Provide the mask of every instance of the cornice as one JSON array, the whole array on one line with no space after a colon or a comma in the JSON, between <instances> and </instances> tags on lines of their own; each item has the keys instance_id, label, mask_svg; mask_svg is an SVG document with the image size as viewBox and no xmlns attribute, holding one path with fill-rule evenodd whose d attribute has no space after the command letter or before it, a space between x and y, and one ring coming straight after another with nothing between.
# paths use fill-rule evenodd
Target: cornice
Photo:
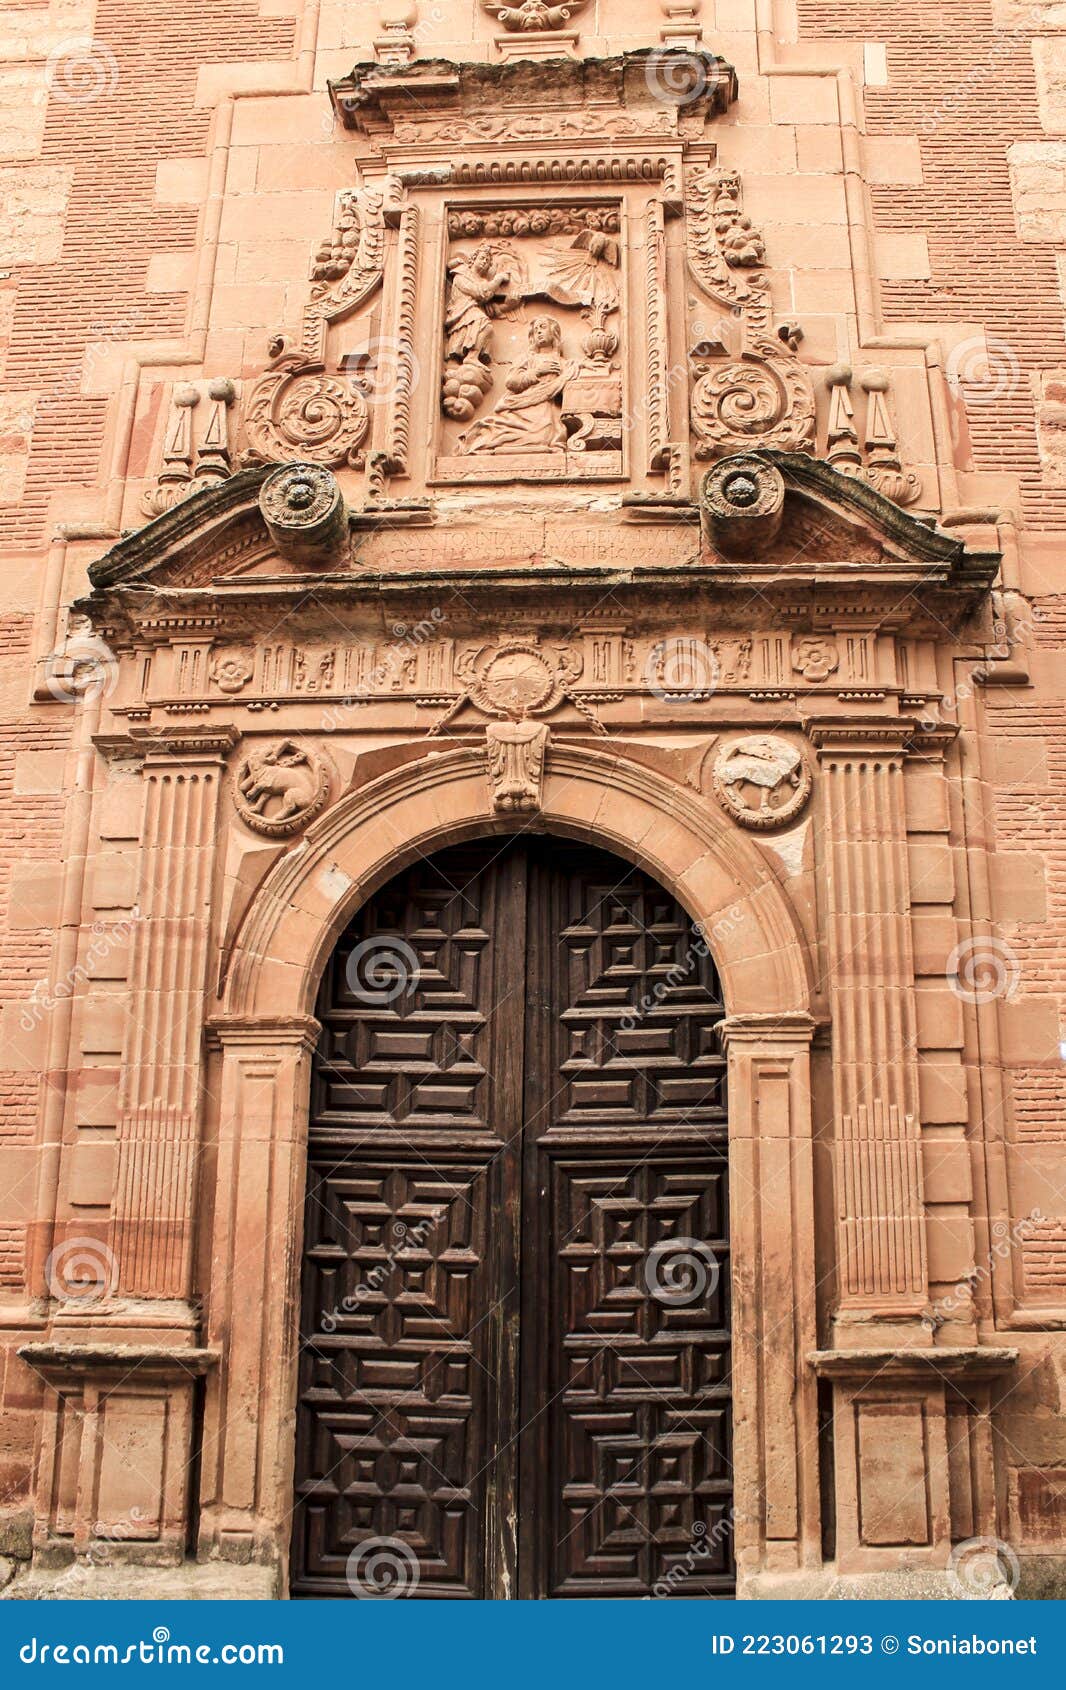
<instances>
[{"instance_id":1,"label":"cornice","mask_svg":"<svg viewBox=\"0 0 1066 1690\"><path fill-rule=\"evenodd\" d=\"M349 74L328 84L332 105L346 128L370 136L390 136L397 122L454 116L471 116L542 105L557 113L586 103L600 109L613 107L636 117L644 108L662 114L663 104L654 94L654 77L668 78L670 57L699 77L700 92L685 104L685 115L724 113L737 97L738 87L735 69L716 54L658 47L602 58L568 58L512 60L490 63L419 60L407 64L357 63Z\"/></svg>"}]
</instances>

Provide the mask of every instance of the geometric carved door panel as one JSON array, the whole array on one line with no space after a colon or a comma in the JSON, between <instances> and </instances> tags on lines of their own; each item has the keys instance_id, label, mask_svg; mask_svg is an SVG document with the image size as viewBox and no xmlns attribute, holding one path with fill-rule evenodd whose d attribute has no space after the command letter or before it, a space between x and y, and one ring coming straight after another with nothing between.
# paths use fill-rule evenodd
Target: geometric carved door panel
<instances>
[{"instance_id":1,"label":"geometric carved door panel","mask_svg":"<svg viewBox=\"0 0 1066 1690\"><path fill-rule=\"evenodd\" d=\"M303 1267L292 1589L294 1596L540 1597L729 1596L732 1592L728 1219L724 1069L712 1032L724 1012L716 973L692 921L657 883L610 854L524 834L454 848L406 870L365 905L331 956L316 1010L324 1028L314 1066Z\"/></svg>"}]
</instances>

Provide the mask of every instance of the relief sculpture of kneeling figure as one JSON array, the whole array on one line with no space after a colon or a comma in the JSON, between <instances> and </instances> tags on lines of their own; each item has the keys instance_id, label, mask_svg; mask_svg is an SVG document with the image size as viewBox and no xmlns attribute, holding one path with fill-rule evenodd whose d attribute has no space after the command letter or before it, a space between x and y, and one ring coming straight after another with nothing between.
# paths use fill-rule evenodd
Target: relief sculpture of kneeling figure
<instances>
[{"instance_id":1,"label":"relief sculpture of kneeling figure","mask_svg":"<svg viewBox=\"0 0 1066 1690\"><path fill-rule=\"evenodd\" d=\"M563 358L562 333L557 319L539 315L531 320L528 331L530 354L515 367L505 383L508 390L489 415L474 422L459 438L457 450L461 453L492 451L524 453L563 449L567 438L558 401L564 387L577 374L578 362Z\"/></svg>"}]
</instances>

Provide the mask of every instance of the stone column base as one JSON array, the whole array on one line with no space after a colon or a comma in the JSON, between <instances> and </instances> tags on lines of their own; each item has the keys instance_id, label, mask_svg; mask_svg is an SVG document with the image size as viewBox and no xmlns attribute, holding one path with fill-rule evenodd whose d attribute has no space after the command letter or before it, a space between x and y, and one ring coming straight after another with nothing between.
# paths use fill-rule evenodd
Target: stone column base
<instances>
[{"instance_id":1,"label":"stone column base","mask_svg":"<svg viewBox=\"0 0 1066 1690\"><path fill-rule=\"evenodd\" d=\"M122 1565L101 1566L80 1560L61 1570L26 1567L0 1594L0 1600L131 1600L162 1601L273 1600L279 1595L279 1575L277 1569L253 1565L238 1566L222 1562L186 1562L180 1566L163 1568Z\"/></svg>"},{"instance_id":2,"label":"stone column base","mask_svg":"<svg viewBox=\"0 0 1066 1690\"><path fill-rule=\"evenodd\" d=\"M823 1568L784 1573L758 1572L739 1576L737 1600L965 1600L958 1581L948 1569L921 1568L842 1573L828 1563ZM1009 1586L1005 1581L1002 1586L982 1594L985 1598L1014 1599Z\"/></svg>"}]
</instances>

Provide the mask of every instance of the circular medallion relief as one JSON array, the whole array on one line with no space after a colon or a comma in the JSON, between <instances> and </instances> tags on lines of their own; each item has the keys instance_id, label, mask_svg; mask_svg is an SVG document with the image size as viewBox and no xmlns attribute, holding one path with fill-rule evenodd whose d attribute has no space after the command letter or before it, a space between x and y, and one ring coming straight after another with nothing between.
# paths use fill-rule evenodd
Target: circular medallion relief
<instances>
[{"instance_id":1,"label":"circular medallion relief","mask_svg":"<svg viewBox=\"0 0 1066 1690\"><path fill-rule=\"evenodd\" d=\"M712 779L715 794L722 806L743 826L759 830L776 827L795 819L810 797L812 782L810 769L801 749L785 740L768 736L749 736L722 747L715 760Z\"/></svg>"},{"instance_id":2,"label":"circular medallion relief","mask_svg":"<svg viewBox=\"0 0 1066 1690\"><path fill-rule=\"evenodd\" d=\"M321 812L329 797L330 783L329 770L324 759L315 752L290 739L251 753L239 766L236 773L234 803L240 818L254 831L271 838L285 837L295 834Z\"/></svg>"},{"instance_id":3,"label":"circular medallion relief","mask_svg":"<svg viewBox=\"0 0 1066 1690\"><path fill-rule=\"evenodd\" d=\"M511 645L490 658L482 667L476 689L476 700L485 710L514 718L534 714L548 706L556 691L556 677L543 655L532 646Z\"/></svg>"},{"instance_id":4,"label":"circular medallion relief","mask_svg":"<svg viewBox=\"0 0 1066 1690\"><path fill-rule=\"evenodd\" d=\"M282 465L263 481L259 496L260 506L267 523L286 529L313 529L330 518L341 497L339 484L329 469L311 462Z\"/></svg>"},{"instance_id":5,"label":"circular medallion relief","mask_svg":"<svg viewBox=\"0 0 1066 1690\"><path fill-rule=\"evenodd\" d=\"M705 474L701 489L703 501L718 518L763 518L779 513L784 499L784 479L776 465L755 457L739 455L724 459Z\"/></svg>"}]
</instances>

